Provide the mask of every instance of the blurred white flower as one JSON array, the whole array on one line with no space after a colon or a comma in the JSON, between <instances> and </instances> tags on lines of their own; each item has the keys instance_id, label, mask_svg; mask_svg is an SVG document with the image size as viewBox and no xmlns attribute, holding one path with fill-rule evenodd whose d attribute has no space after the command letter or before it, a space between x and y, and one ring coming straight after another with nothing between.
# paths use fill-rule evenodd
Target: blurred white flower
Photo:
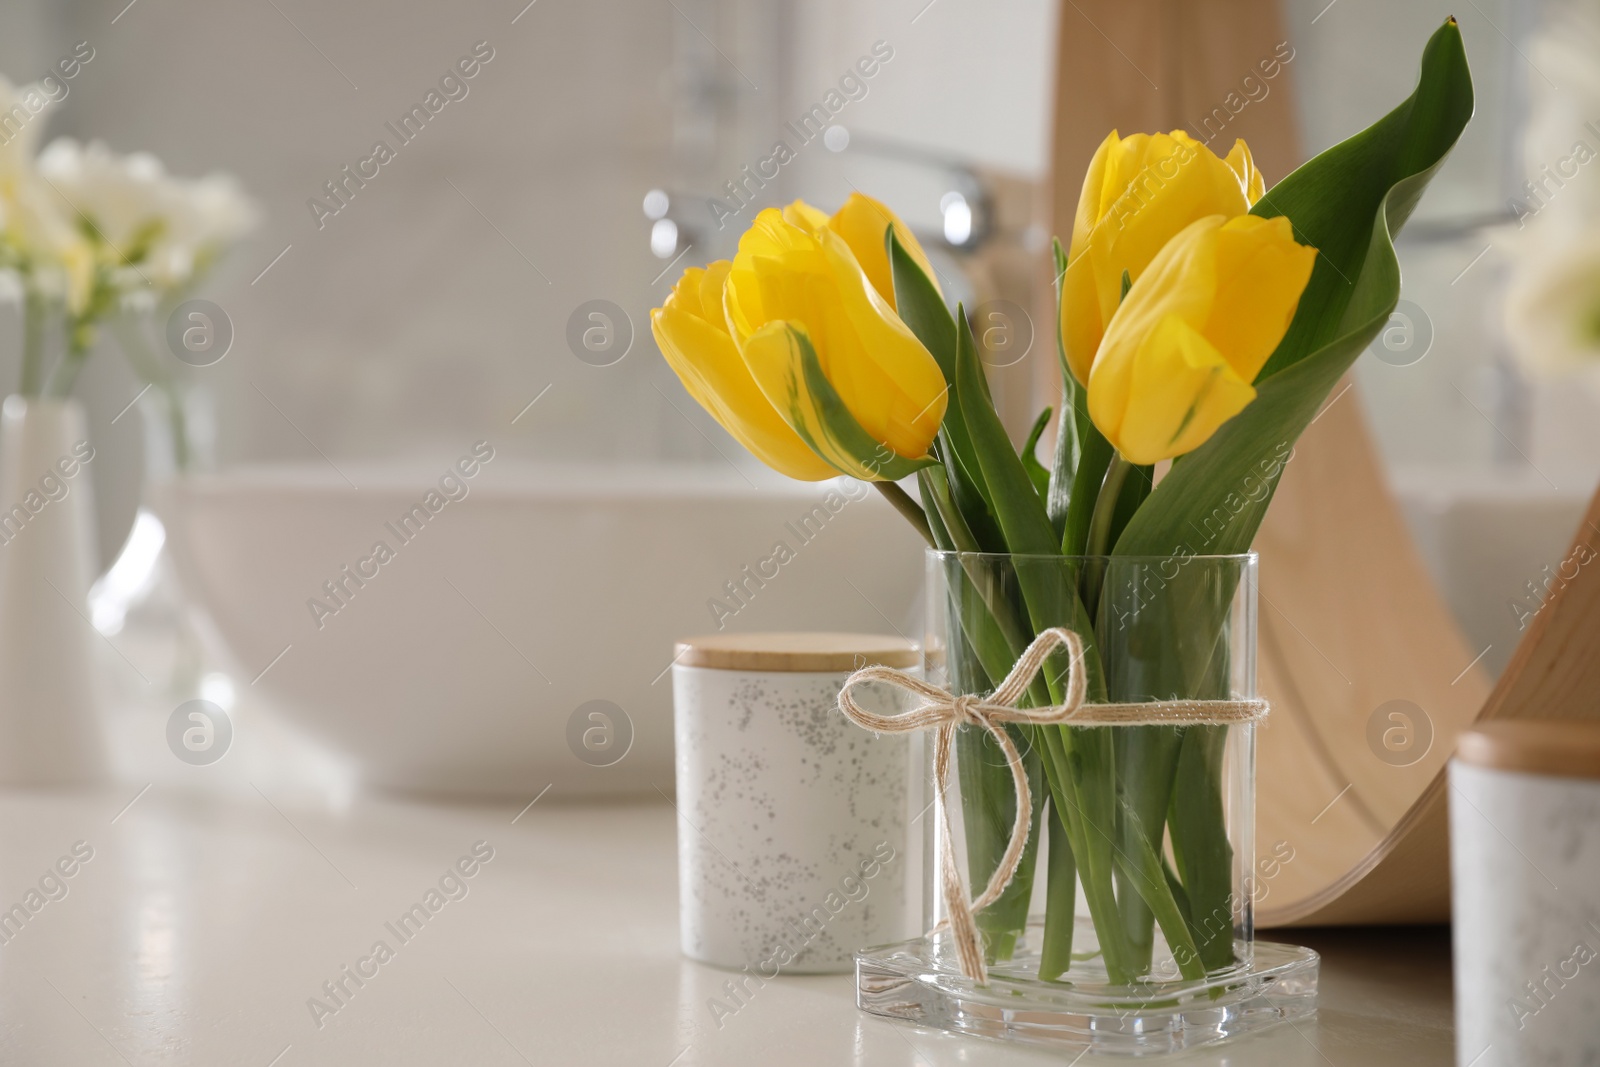
<instances>
[{"instance_id":1,"label":"blurred white flower","mask_svg":"<svg viewBox=\"0 0 1600 1067\"><path fill-rule=\"evenodd\" d=\"M59 138L35 156L52 105L66 93L47 93L42 85L16 86L0 75L0 299L22 295L28 320L21 378L23 391L66 396L96 341L100 321L120 313L149 313L165 302L181 299L224 251L258 223L259 209L230 175L215 174L195 180L171 177L157 157L143 151L120 156L99 140L85 146L70 138ZM57 319L65 312L65 353L44 380L45 360L34 315ZM164 374L147 363L140 373L154 384Z\"/></svg>"},{"instance_id":2,"label":"blurred white flower","mask_svg":"<svg viewBox=\"0 0 1600 1067\"><path fill-rule=\"evenodd\" d=\"M0 237L15 268L28 279L28 287L44 296L63 300L71 312L77 315L86 309L94 283L95 263L94 248L73 223L73 219L58 207L58 198L35 173L24 170L0 177Z\"/></svg>"},{"instance_id":3,"label":"blurred white flower","mask_svg":"<svg viewBox=\"0 0 1600 1067\"><path fill-rule=\"evenodd\" d=\"M0 180L30 168L54 100L36 83L16 86L0 74Z\"/></svg>"},{"instance_id":4,"label":"blurred white flower","mask_svg":"<svg viewBox=\"0 0 1600 1067\"><path fill-rule=\"evenodd\" d=\"M1548 5L1526 47L1538 73L1528 78L1529 112L1522 143L1526 178L1507 205L1516 222L1497 235L1497 241L1511 260L1504 314L1507 340L1521 367L1534 379L1575 375L1592 384L1600 383L1600 161L1600 66L1595 65L1592 41L1600 36L1600 1L1573 0Z\"/></svg>"},{"instance_id":5,"label":"blurred white flower","mask_svg":"<svg viewBox=\"0 0 1600 1067\"><path fill-rule=\"evenodd\" d=\"M16 86L0 74L0 253L7 268L25 283L23 287L47 297L62 299L75 314L85 310L93 286L94 260L92 248L75 227L71 216L61 211L48 187L41 182L34 167L35 149L44 132L53 100L38 84Z\"/></svg>"},{"instance_id":6,"label":"blurred white flower","mask_svg":"<svg viewBox=\"0 0 1600 1067\"><path fill-rule=\"evenodd\" d=\"M1591 0L1548 4L1541 10L1542 24L1530 37L1527 48L1534 73L1528 74L1528 114L1522 138L1524 170L1528 180L1515 193L1514 203L1539 216L1530 226L1539 241L1561 246L1573 238L1574 227L1600 217L1600 181L1586 169L1600 147L1594 120L1600 117L1600 64L1596 64L1592 42L1600 38L1600 5ZM1536 246L1531 254L1542 255ZM1574 153L1580 145L1587 151Z\"/></svg>"},{"instance_id":7,"label":"blurred white flower","mask_svg":"<svg viewBox=\"0 0 1600 1067\"><path fill-rule=\"evenodd\" d=\"M120 156L99 140L84 146L70 138L58 138L46 147L36 160L39 175L64 203L62 207L84 222L83 229L91 240L103 244L102 261L117 273L126 275L120 288L133 289L142 281L164 291L187 285L225 249L251 229L259 221L257 208L231 176L216 174L192 181L169 176L159 159L145 151Z\"/></svg>"},{"instance_id":8,"label":"blurred white flower","mask_svg":"<svg viewBox=\"0 0 1600 1067\"><path fill-rule=\"evenodd\" d=\"M1600 369L1600 234L1592 226L1577 239L1559 248L1545 247L1543 256L1524 255L1514 273L1505 304L1507 335L1518 357L1531 373L1550 375Z\"/></svg>"}]
</instances>

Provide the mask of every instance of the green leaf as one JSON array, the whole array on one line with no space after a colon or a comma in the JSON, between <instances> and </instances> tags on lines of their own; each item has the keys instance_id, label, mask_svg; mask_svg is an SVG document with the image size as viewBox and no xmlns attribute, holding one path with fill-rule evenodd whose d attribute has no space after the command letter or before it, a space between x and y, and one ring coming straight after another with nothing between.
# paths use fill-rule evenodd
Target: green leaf
<instances>
[{"instance_id":1,"label":"green leaf","mask_svg":"<svg viewBox=\"0 0 1600 1067\"><path fill-rule=\"evenodd\" d=\"M1057 349L1063 384L1062 417L1047 498L1047 513L1056 531L1062 554L1072 556L1085 554L1093 511L1112 455L1112 447L1094 425L1087 409L1087 391L1075 378L1067 361L1059 312L1057 318ZM1057 302L1059 310L1060 290L1068 263L1058 238L1052 243L1056 270Z\"/></svg>"},{"instance_id":2,"label":"green leaf","mask_svg":"<svg viewBox=\"0 0 1600 1067\"><path fill-rule=\"evenodd\" d=\"M917 476L920 496L929 522L930 530L937 548L941 551L955 551L957 546L945 522L937 496L935 486L929 477L936 472L942 473L942 468L936 465L918 471Z\"/></svg>"},{"instance_id":3,"label":"green leaf","mask_svg":"<svg viewBox=\"0 0 1600 1067\"><path fill-rule=\"evenodd\" d=\"M1113 455L1113 447L1087 418L1086 390L1076 389L1075 407L1083 409L1085 426L1081 450L1070 489L1068 506L1063 518L1060 551L1066 555L1082 555L1086 551L1092 516L1105 475Z\"/></svg>"},{"instance_id":4,"label":"green leaf","mask_svg":"<svg viewBox=\"0 0 1600 1067\"><path fill-rule=\"evenodd\" d=\"M1316 264L1289 331L1256 380L1258 397L1200 447L1177 462L1132 518L1114 547L1117 554L1234 553L1249 550L1291 449L1337 381L1385 325L1400 296L1400 272L1392 240L1459 137L1473 110L1473 89L1458 26L1452 18L1434 34L1423 53L1418 89L1404 103L1365 131L1315 157L1269 191L1253 209L1258 216L1288 216L1298 240L1319 250Z\"/></svg>"},{"instance_id":5,"label":"green leaf","mask_svg":"<svg viewBox=\"0 0 1600 1067\"><path fill-rule=\"evenodd\" d=\"M955 378L956 329L954 320L933 281L897 240L893 227L887 227L885 234L893 281L896 311L902 321L932 354L942 370L947 383L953 383Z\"/></svg>"},{"instance_id":6,"label":"green leaf","mask_svg":"<svg viewBox=\"0 0 1600 1067\"><path fill-rule=\"evenodd\" d=\"M1051 466L1048 472L1044 493L1047 515L1059 540L1064 532L1071 499L1071 490L1080 453L1079 442L1074 421L1073 384L1063 386L1060 407L1063 416L1059 421Z\"/></svg>"},{"instance_id":7,"label":"green leaf","mask_svg":"<svg viewBox=\"0 0 1600 1067\"><path fill-rule=\"evenodd\" d=\"M977 355L975 343L964 314L958 312L957 349L953 395L962 413L984 482L988 485L996 515L1005 540L1005 550L1012 553L1054 555L1060 550L1042 501L992 405Z\"/></svg>"},{"instance_id":8,"label":"green leaf","mask_svg":"<svg viewBox=\"0 0 1600 1067\"><path fill-rule=\"evenodd\" d=\"M1189 924L1193 917L1186 917L1167 879L1150 833L1134 832L1125 839L1130 851L1116 850L1114 863L1130 888L1136 888L1161 928L1183 977L1193 980L1203 977L1209 970L1233 963L1231 921L1222 921L1220 928L1206 927L1211 931L1208 939L1197 946ZM1224 952L1214 963L1207 953L1213 958Z\"/></svg>"},{"instance_id":9,"label":"green leaf","mask_svg":"<svg viewBox=\"0 0 1600 1067\"><path fill-rule=\"evenodd\" d=\"M1041 499L1048 497L1050 473L1037 459L1036 451L1039 440L1049 422L1053 409L1046 407L1037 419L1018 454Z\"/></svg>"},{"instance_id":10,"label":"green leaf","mask_svg":"<svg viewBox=\"0 0 1600 1067\"><path fill-rule=\"evenodd\" d=\"M1132 857L1145 847L1160 853L1182 734L1182 728L1167 726L1131 726L1113 731L1113 746L1121 805L1116 827L1119 853ZM1150 967L1153 949L1152 924L1155 915L1146 899L1155 888L1128 870L1119 869L1117 900L1136 970L1142 973Z\"/></svg>"},{"instance_id":11,"label":"green leaf","mask_svg":"<svg viewBox=\"0 0 1600 1067\"><path fill-rule=\"evenodd\" d=\"M1066 358L1059 311L1061 286L1068 261L1057 238L1052 243L1058 311L1055 324L1056 347L1062 379L1061 419L1059 423L1046 499L1047 514L1060 540L1065 529L1076 471L1082 455L1086 410L1081 410L1078 395L1083 391L1072 374Z\"/></svg>"},{"instance_id":12,"label":"green leaf","mask_svg":"<svg viewBox=\"0 0 1600 1067\"><path fill-rule=\"evenodd\" d=\"M1121 491L1116 502L1112 518L1110 544L1115 544L1121 532L1153 490L1154 482L1154 467L1147 465L1134 465L1123 483Z\"/></svg>"},{"instance_id":13,"label":"green leaf","mask_svg":"<svg viewBox=\"0 0 1600 1067\"><path fill-rule=\"evenodd\" d=\"M1206 970L1227 966L1234 961L1232 920L1234 855L1226 830L1224 762L1228 726L1193 726L1184 731L1172 790L1168 820L1174 860L1191 908L1190 923Z\"/></svg>"},{"instance_id":14,"label":"green leaf","mask_svg":"<svg viewBox=\"0 0 1600 1067\"><path fill-rule=\"evenodd\" d=\"M940 546L945 550L967 552L981 551L960 510L954 503L950 490L947 468L941 465L933 465L918 472L919 488L930 519L937 517L939 521L933 528L937 537L943 530L943 537L950 544Z\"/></svg>"},{"instance_id":15,"label":"green leaf","mask_svg":"<svg viewBox=\"0 0 1600 1067\"><path fill-rule=\"evenodd\" d=\"M984 482L962 414L960 397L954 387L956 371L956 324L932 280L900 244L892 226L887 228L885 237L894 281L896 306L900 318L936 359L950 389L945 417L936 450L946 469L951 500L961 513L963 526L971 531L978 551L1005 551L1003 538L994 518L990 495Z\"/></svg>"},{"instance_id":16,"label":"green leaf","mask_svg":"<svg viewBox=\"0 0 1600 1067\"><path fill-rule=\"evenodd\" d=\"M1041 499L1023 463L1018 456L988 396L971 330L964 314L959 314L955 393L961 397L961 407L983 477L991 491L1004 541L1003 551L1022 557L1012 561L1034 634L1054 625L1074 629L1085 641L1084 669L1092 696L1103 692L1102 674L1095 651L1093 626L1072 582L1064 581L1064 570L1059 565L1059 544ZM1058 666L1048 674L1053 697L1063 671L1064 653L1057 652L1050 662Z\"/></svg>"},{"instance_id":17,"label":"green leaf","mask_svg":"<svg viewBox=\"0 0 1600 1067\"><path fill-rule=\"evenodd\" d=\"M803 441L816 453L844 474L864 480L898 481L938 462L931 456L912 458L902 457L867 433L856 420L828 379L804 329L791 325L786 331L802 382L790 379L787 400L791 424Z\"/></svg>"}]
</instances>

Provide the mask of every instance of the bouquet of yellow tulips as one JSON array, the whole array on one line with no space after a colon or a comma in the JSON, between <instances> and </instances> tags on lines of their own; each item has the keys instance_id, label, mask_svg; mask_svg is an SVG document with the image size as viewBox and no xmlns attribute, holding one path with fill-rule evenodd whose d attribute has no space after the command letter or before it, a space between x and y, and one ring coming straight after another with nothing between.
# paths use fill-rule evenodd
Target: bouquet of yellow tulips
<instances>
[{"instance_id":1,"label":"bouquet of yellow tulips","mask_svg":"<svg viewBox=\"0 0 1600 1067\"><path fill-rule=\"evenodd\" d=\"M846 475L872 482L948 560L951 588L977 579L971 560L1002 556L1016 595L964 597L945 652L947 670L968 693L994 686L1034 634L1061 625L1081 635L1091 701L1212 697L1231 587L1173 582L1151 637L1172 649L1133 684L1103 658L1119 622L1104 582L1119 558L1195 559L1192 524L1209 519L1206 554L1247 552L1293 445L1340 377L1383 327L1400 295L1393 239L1472 113L1472 90L1459 32L1452 19L1427 43L1416 93L1364 132L1320 154L1269 190L1242 140L1221 156L1182 132L1106 136L1090 164L1066 247L1056 243L1062 397L1049 466L1033 455L1048 409L1020 453L996 415L964 310L948 308L919 241L888 207L858 193L831 217L802 202L760 212L731 260L688 270L651 321L658 346L691 395L759 459L798 480ZM1076 889L1084 891L1108 981L1119 985L1149 976L1155 924L1186 979L1234 964L1233 926L1200 920L1234 913L1235 878L1218 770L1224 726L1091 728L1011 725L1037 797L1028 854L1004 895L977 915L989 960L1010 958L1032 897L1032 852L1044 826L1051 855L1040 977L1054 980L1071 969ZM957 739L968 869L974 887L988 881L1016 811L1009 769L984 731L966 728ZM1027 700L1058 703L1062 663L1037 682Z\"/></svg>"}]
</instances>

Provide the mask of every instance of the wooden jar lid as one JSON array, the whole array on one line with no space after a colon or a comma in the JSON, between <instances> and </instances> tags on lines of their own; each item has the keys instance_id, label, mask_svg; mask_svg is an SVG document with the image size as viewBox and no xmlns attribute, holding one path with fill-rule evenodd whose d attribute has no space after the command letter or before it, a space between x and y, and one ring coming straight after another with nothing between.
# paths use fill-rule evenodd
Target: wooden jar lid
<instances>
[{"instance_id":1,"label":"wooden jar lid","mask_svg":"<svg viewBox=\"0 0 1600 1067\"><path fill-rule=\"evenodd\" d=\"M1535 774L1600 779L1600 722L1572 720L1504 720L1479 724L1459 738L1456 756L1463 763L1486 768Z\"/></svg>"},{"instance_id":2,"label":"wooden jar lid","mask_svg":"<svg viewBox=\"0 0 1600 1067\"><path fill-rule=\"evenodd\" d=\"M826 633L782 632L707 635L687 638L676 643L675 665L731 670L777 672L843 672L874 664L905 669L918 665L922 656L918 644L900 637L858 633Z\"/></svg>"}]
</instances>

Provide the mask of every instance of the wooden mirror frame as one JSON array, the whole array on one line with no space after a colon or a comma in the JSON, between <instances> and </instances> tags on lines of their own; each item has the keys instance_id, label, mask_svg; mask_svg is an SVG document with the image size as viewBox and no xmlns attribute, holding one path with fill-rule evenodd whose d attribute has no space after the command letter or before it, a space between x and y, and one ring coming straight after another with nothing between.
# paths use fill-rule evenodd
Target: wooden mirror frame
<instances>
[{"instance_id":1,"label":"wooden mirror frame","mask_svg":"<svg viewBox=\"0 0 1600 1067\"><path fill-rule=\"evenodd\" d=\"M1445 766L1459 735L1479 719L1522 717L1600 718L1600 575L1588 567L1552 597L1528 630L1494 692L1423 566L1389 490L1352 382L1345 382L1299 441L1255 546L1261 553L1259 657L1261 689L1274 705L1258 749L1257 832L1259 863L1253 888L1259 926L1444 921L1450 916ZM1081 181L1094 150L1112 128L1128 132L1181 129L1225 152L1236 137L1246 139L1270 186L1302 161L1295 110L1293 51L1277 0L1067 0L1061 5L1050 197L1053 233L1069 234ZM1600 551L1599 493L1574 541L1574 550Z\"/></svg>"}]
</instances>

